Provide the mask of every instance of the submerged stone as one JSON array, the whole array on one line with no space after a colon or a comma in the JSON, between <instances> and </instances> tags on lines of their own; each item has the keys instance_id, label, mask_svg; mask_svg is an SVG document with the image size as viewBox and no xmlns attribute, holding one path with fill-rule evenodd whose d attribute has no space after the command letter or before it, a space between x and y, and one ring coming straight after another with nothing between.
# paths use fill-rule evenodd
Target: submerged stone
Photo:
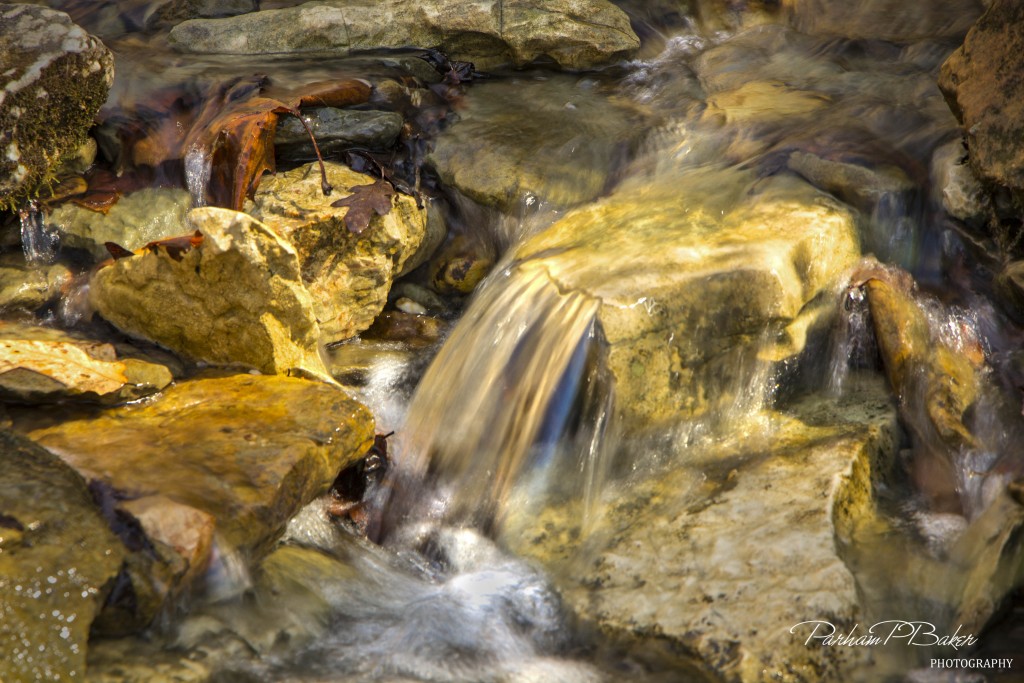
<instances>
[{"instance_id":1,"label":"submerged stone","mask_svg":"<svg viewBox=\"0 0 1024 683\"><path fill-rule=\"evenodd\" d=\"M749 416L718 440L675 447L668 456L670 468L637 459L635 476L612 487L587 517L589 524L581 528L582 505L577 501L540 509L513 506L502 539L516 551L539 561L552 572L566 600L585 624L592 624L616 642L644 649L672 671L714 672L713 680L750 683L776 679L794 681L851 681L857 668L871 664L871 648L823 647L819 641L808 641L810 620L826 620L847 634L862 616L858 582L845 561L844 545L850 542L854 522L874 515L874 485L890 473L898 439L896 416L882 382L876 380L840 402L813 398L777 412Z\"/></svg>"},{"instance_id":2,"label":"submerged stone","mask_svg":"<svg viewBox=\"0 0 1024 683\"><path fill-rule=\"evenodd\" d=\"M595 198L605 191L611 175L638 136L637 115L601 92L596 81L552 74L538 79L520 78L507 81L474 84L456 121L439 135L428 159L445 184L455 188L478 203L508 212L523 212L545 202L555 207L569 207Z\"/></svg>"},{"instance_id":3,"label":"submerged stone","mask_svg":"<svg viewBox=\"0 0 1024 683\"><path fill-rule=\"evenodd\" d=\"M856 3L836 3L825 0L782 0L781 5L795 28L806 33L842 36L854 39L871 39L905 43L944 37L958 37L964 34L982 10L979 0L927 0L923 2L907 3L902 0L866 0Z\"/></svg>"},{"instance_id":4,"label":"submerged stone","mask_svg":"<svg viewBox=\"0 0 1024 683\"><path fill-rule=\"evenodd\" d=\"M75 680L83 678L90 627L123 563L126 551L98 511L81 476L59 458L27 440L6 432L0 432L0 678L6 681Z\"/></svg>"},{"instance_id":5,"label":"submerged stone","mask_svg":"<svg viewBox=\"0 0 1024 683\"><path fill-rule=\"evenodd\" d=\"M25 263L24 257L17 256L0 259L0 311L22 310L33 311L54 301L61 295L63 289L70 284L72 277L71 271L66 266L59 264L31 266Z\"/></svg>"},{"instance_id":6,"label":"submerged stone","mask_svg":"<svg viewBox=\"0 0 1024 683\"><path fill-rule=\"evenodd\" d=\"M427 210L417 208L415 199L399 192L392 197L390 210L383 216L374 214L362 234L353 233L343 222L350 208L332 206L333 202L352 194L352 187L372 184L377 179L356 172L338 163L326 163L328 181L335 189L329 197L323 195L318 165L314 163L265 178L247 211L294 247L303 284L312 297L312 309L324 344L346 339L369 327L386 303L392 280L407 272L427 234Z\"/></svg>"},{"instance_id":7,"label":"submerged stone","mask_svg":"<svg viewBox=\"0 0 1024 683\"><path fill-rule=\"evenodd\" d=\"M363 455L373 439L373 422L367 410L339 389L328 384L291 378L240 375L183 382L166 390L158 400L119 408L90 419L85 418L31 431L29 437L57 453L83 475L101 481L130 498L159 495L212 516L218 532L231 547L258 554L267 549L293 514L328 488L340 470ZM174 534L167 534L165 540L174 545Z\"/></svg>"},{"instance_id":8,"label":"submerged stone","mask_svg":"<svg viewBox=\"0 0 1024 683\"><path fill-rule=\"evenodd\" d=\"M532 0L429 2L411 6L402 0L366 1L324 0L278 10L268 10L226 19L185 21L170 32L171 44L190 52L236 54L327 52L346 54L354 51L406 47L439 47L454 59L474 61L484 69L507 61L519 66L544 57L568 68L585 68L622 58L640 46L624 12L605 0L581 0L570 3L543 3Z\"/></svg>"},{"instance_id":9,"label":"submerged stone","mask_svg":"<svg viewBox=\"0 0 1024 683\"><path fill-rule=\"evenodd\" d=\"M327 375L318 351L320 333L314 314L314 302L302 281L299 261L294 247L269 228L244 213L210 207L191 210L187 226L202 233L201 245L182 249L154 248L96 270L90 281L90 302L102 317L125 333L153 341L197 361L248 366L265 373L297 373L323 377Z\"/></svg>"},{"instance_id":10,"label":"submerged stone","mask_svg":"<svg viewBox=\"0 0 1024 683\"><path fill-rule=\"evenodd\" d=\"M0 208L15 206L29 198L52 173L64 155L77 149L83 142L94 117L105 100L113 80L113 57L102 42L71 22L68 15L39 6L20 4L0 4Z\"/></svg>"}]
</instances>

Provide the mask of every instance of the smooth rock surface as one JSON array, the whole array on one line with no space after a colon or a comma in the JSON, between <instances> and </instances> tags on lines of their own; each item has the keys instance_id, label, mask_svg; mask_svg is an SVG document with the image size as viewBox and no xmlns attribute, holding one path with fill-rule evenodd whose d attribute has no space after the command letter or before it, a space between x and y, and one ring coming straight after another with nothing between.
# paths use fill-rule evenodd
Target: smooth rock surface
<instances>
[{"instance_id":1,"label":"smooth rock surface","mask_svg":"<svg viewBox=\"0 0 1024 683\"><path fill-rule=\"evenodd\" d=\"M195 380L173 385L156 401L123 407L90 419L84 418L30 431L28 436L56 453L85 476L102 481L131 498L159 495L213 516L218 532L231 547L257 554L267 549L292 515L330 486L340 469L362 457L373 438L373 421L367 410L333 385L291 378L238 375L227 377Z\"/></svg>"},{"instance_id":2,"label":"smooth rock surface","mask_svg":"<svg viewBox=\"0 0 1024 683\"><path fill-rule=\"evenodd\" d=\"M0 258L0 311L22 310L33 311L56 300L61 294L63 289L71 283L73 273L65 266L60 264L31 266L27 265L23 257L18 255L13 258Z\"/></svg>"},{"instance_id":3,"label":"smooth rock surface","mask_svg":"<svg viewBox=\"0 0 1024 683\"><path fill-rule=\"evenodd\" d=\"M592 527L582 530L580 502L538 510L514 505L502 538L516 551L542 562L552 573L566 600L585 623L591 623L619 643L645 643L674 671L688 665L719 681L852 681L851 672L870 663L871 649L804 645L809 633L789 631L798 623L823 618L847 632L861 616L858 583L844 561L842 544L848 540L855 520L873 516L874 484L888 475L898 440L897 419L883 384L876 379L842 402L814 398L780 412L751 416L749 428L738 424L713 444L680 446L664 471L638 460L636 467L647 474L611 490L591 515Z\"/></svg>"},{"instance_id":4,"label":"smooth rock surface","mask_svg":"<svg viewBox=\"0 0 1024 683\"><path fill-rule=\"evenodd\" d=\"M616 383L616 405L632 421L644 422L692 418L735 399L750 383L749 373L754 357L779 359L799 354L804 348L807 328L816 319L815 301L831 292L860 256L855 216L844 206L793 176L780 175L760 180L733 170L704 171L699 178L682 176L675 182L627 182L610 198L571 213L515 250L526 268L544 270L560 291L574 291L599 302L597 317L609 346L608 362Z\"/></svg>"},{"instance_id":5,"label":"smooth rock surface","mask_svg":"<svg viewBox=\"0 0 1024 683\"><path fill-rule=\"evenodd\" d=\"M98 402L110 404L131 401L160 391L172 381L172 370L162 365L123 355L113 345L69 335L56 330L0 321L0 400L31 404L73 401Z\"/></svg>"},{"instance_id":6,"label":"smooth rock surface","mask_svg":"<svg viewBox=\"0 0 1024 683\"><path fill-rule=\"evenodd\" d=\"M66 14L37 6L17 4L0 4L0 207L17 205L34 194L64 155L77 149L83 142L94 117L105 99L113 81L113 57L101 41L74 24Z\"/></svg>"},{"instance_id":7,"label":"smooth rock surface","mask_svg":"<svg viewBox=\"0 0 1024 683\"><path fill-rule=\"evenodd\" d=\"M172 29L169 40L179 49L192 52L243 54L325 51L346 54L353 51L386 48L438 46L453 59L475 61L481 69L508 62L519 66L545 56L567 68L585 68L622 58L640 46L625 14L606 0L578 0L562 3L544 3L533 0L465 0L423 3L412 6L401 0L311 1L296 7L264 11L226 19L186 21Z\"/></svg>"},{"instance_id":8,"label":"smooth rock surface","mask_svg":"<svg viewBox=\"0 0 1024 683\"><path fill-rule=\"evenodd\" d=\"M826 0L782 0L782 7L794 27L806 33L843 36L854 39L875 39L904 43L941 37L958 37L964 34L981 12L982 6L978 0L925 0L921 2L907 3L900 0L865 0L855 3L837 3Z\"/></svg>"},{"instance_id":9,"label":"smooth rock surface","mask_svg":"<svg viewBox=\"0 0 1024 683\"><path fill-rule=\"evenodd\" d=\"M600 92L596 81L552 74L541 77L477 84L467 93L457 121L439 135L428 159L444 183L455 188L478 203L512 212L528 209L539 201L558 207L567 207L595 198L605 191L610 175L637 137L639 116Z\"/></svg>"},{"instance_id":10,"label":"smooth rock surface","mask_svg":"<svg viewBox=\"0 0 1024 683\"><path fill-rule=\"evenodd\" d=\"M267 373L304 373L322 377L327 376L318 352L319 332L314 314L314 302L301 280L300 265L295 249L272 230L246 214L207 206L188 213L188 228L202 232L202 244L177 255L161 248L118 260L95 272L90 282L90 303L103 318L128 334L153 341L193 359L220 364L239 364Z\"/></svg>"},{"instance_id":11,"label":"smooth rock surface","mask_svg":"<svg viewBox=\"0 0 1024 683\"><path fill-rule=\"evenodd\" d=\"M151 242L181 234L187 230L186 216L191 206L191 199L187 190L174 188L147 188L122 196L106 214L89 210L71 203L62 204L46 218L46 225L59 233L61 246L86 250L96 259L100 261L110 258L110 254L104 246L104 242L112 242L128 250L136 250Z\"/></svg>"},{"instance_id":12,"label":"smooth rock surface","mask_svg":"<svg viewBox=\"0 0 1024 683\"><path fill-rule=\"evenodd\" d=\"M358 235L351 232L342 221L350 209L331 207L332 203L351 194L351 187L371 184L376 180L337 163L326 163L328 181L336 189L326 198L321 190L318 164L314 163L263 179L252 203L245 205L248 212L295 247L303 284L312 297L313 309L323 344L348 339L368 327L385 305L392 280L405 272L427 235L427 210L418 209L412 197L398 193L392 198L392 209L384 216L374 215L365 231Z\"/></svg>"},{"instance_id":13,"label":"smooth rock surface","mask_svg":"<svg viewBox=\"0 0 1024 683\"><path fill-rule=\"evenodd\" d=\"M1014 0L996 0L968 33L962 46L953 53L942 66L939 85L951 108L965 128L971 166L982 180L1007 187L1018 193L1024 192L1024 153L1019 142L1024 136L1024 16L1024 5Z\"/></svg>"},{"instance_id":14,"label":"smooth rock surface","mask_svg":"<svg viewBox=\"0 0 1024 683\"><path fill-rule=\"evenodd\" d=\"M125 549L100 515L81 476L59 458L27 440L5 432L0 432L0 676L4 681L77 680L83 677L90 626L101 607L125 557Z\"/></svg>"}]
</instances>

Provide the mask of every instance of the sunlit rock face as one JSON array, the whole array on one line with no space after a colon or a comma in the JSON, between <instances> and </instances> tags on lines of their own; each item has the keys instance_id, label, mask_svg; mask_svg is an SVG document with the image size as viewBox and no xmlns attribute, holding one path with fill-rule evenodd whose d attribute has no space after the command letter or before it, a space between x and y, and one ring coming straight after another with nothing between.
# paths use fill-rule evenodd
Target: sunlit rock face
<instances>
[{"instance_id":1,"label":"sunlit rock face","mask_svg":"<svg viewBox=\"0 0 1024 683\"><path fill-rule=\"evenodd\" d=\"M113 57L101 41L74 24L66 14L33 5L0 4L0 207L25 200L57 165L63 155L73 152L81 145L94 116L104 102L113 80ZM55 121L61 122L61 126L53 127Z\"/></svg>"},{"instance_id":2,"label":"sunlit rock face","mask_svg":"<svg viewBox=\"0 0 1024 683\"><path fill-rule=\"evenodd\" d=\"M347 53L351 51L386 48L439 46L455 58L473 60L484 66L510 62L519 66L544 56L567 68L585 68L626 56L640 46L625 13L606 0L586 0L570 3L542 3L530 0L476 2L472 1L421 3L413 7L401 0L381 2L312 2L285 9L264 11L223 19L196 19L181 23L171 31L171 42L182 50L204 53L249 54L322 51Z\"/></svg>"},{"instance_id":3,"label":"sunlit rock face","mask_svg":"<svg viewBox=\"0 0 1024 683\"><path fill-rule=\"evenodd\" d=\"M296 249L266 226L247 215L226 209L207 207L191 211L188 226L201 234L194 246L187 240L179 247L149 249L97 270L90 281L90 301L100 316L128 334L153 341L193 359L212 363L242 365L267 373L302 373L319 376L327 375L318 353L319 331L314 315L312 298L302 282Z\"/></svg>"},{"instance_id":4,"label":"sunlit rock face","mask_svg":"<svg viewBox=\"0 0 1024 683\"><path fill-rule=\"evenodd\" d=\"M384 307L393 279L408 272L427 233L427 211L418 207L414 197L398 193L391 199L390 209L383 215L373 214L364 230L358 234L349 229L344 220L352 209L332 206L334 202L352 195L352 188L374 184L375 179L336 163L326 163L328 181L335 189L328 197L322 193L318 164L313 163L265 178L246 210L295 247L302 281L312 298L313 309L323 344L347 339L368 328Z\"/></svg>"},{"instance_id":5,"label":"sunlit rock face","mask_svg":"<svg viewBox=\"0 0 1024 683\"><path fill-rule=\"evenodd\" d=\"M372 440L373 424L368 411L338 388L324 383L290 378L240 375L182 382L167 390L159 399L143 405L130 405L98 416L30 430L29 436L57 453L80 472L134 498L157 494L213 516L218 532L231 546L255 553L271 544L287 522L302 506L325 491L342 468L360 458Z\"/></svg>"},{"instance_id":6,"label":"sunlit rock face","mask_svg":"<svg viewBox=\"0 0 1024 683\"><path fill-rule=\"evenodd\" d=\"M729 402L756 358L779 359L799 354L816 313L814 302L831 291L860 255L855 218L849 209L794 176L781 175L759 180L751 174L732 170L673 178L629 181L608 199L572 213L515 250L524 267L544 270L558 289L577 291L600 302L597 317L608 345L608 364L615 378L616 403L625 414L642 423L699 416L712 407Z\"/></svg>"}]
</instances>

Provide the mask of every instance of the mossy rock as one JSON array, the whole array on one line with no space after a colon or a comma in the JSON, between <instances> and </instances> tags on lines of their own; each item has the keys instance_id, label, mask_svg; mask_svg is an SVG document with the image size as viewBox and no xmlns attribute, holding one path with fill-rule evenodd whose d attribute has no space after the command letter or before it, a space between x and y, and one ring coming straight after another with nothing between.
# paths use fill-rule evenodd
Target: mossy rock
<instances>
[{"instance_id":1,"label":"mossy rock","mask_svg":"<svg viewBox=\"0 0 1024 683\"><path fill-rule=\"evenodd\" d=\"M54 169L64 155L75 151L83 142L94 117L104 102L113 81L113 56L100 40L88 34L63 13L32 5L0 4L0 209L16 207L36 194L43 183L52 177Z\"/></svg>"}]
</instances>

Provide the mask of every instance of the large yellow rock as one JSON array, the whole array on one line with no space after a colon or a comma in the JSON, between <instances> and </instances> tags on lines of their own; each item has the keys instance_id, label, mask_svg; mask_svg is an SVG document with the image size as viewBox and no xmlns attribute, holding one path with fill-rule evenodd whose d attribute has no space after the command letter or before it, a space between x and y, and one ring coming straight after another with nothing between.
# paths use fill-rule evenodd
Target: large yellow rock
<instances>
[{"instance_id":1,"label":"large yellow rock","mask_svg":"<svg viewBox=\"0 0 1024 683\"><path fill-rule=\"evenodd\" d=\"M330 196L323 196L318 165L314 163L263 179L252 203L247 205L246 210L295 247L302 282L312 296L313 310L324 344L344 340L369 327L386 303L392 280L406 272L427 234L427 211L418 207L413 197L398 193L393 197L391 210L384 216L373 215L367 228L357 236L342 223L349 209L344 207L331 207L332 203L351 194L351 187L371 184L377 179L356 172L339 163L326 163L327 177L334 190Z\"/></svg>"},{"instance_id":2,"label":"large yellow rock","mask_svg":"<svg viewBox=\"0 0 1024 683\"><path fill-rule=\"evenodd\" d=\"M160 247L118 261L95 272L90 283L90 301L102 317L128 334L153 341L193 359L218 364L247 366L265 373L299 373L323 377L327 374L319 355L319 330L314 316L312 299L302 282L298 257L294 247L272 230L246 214L208 206L188 213L188 228L202 233L202 244L181 253Z\"/></svg>"},{"instance_id":3,"label":"large yellow rock","mask_svg":"<svg viewBox=\"0 0 1024 683\"><path fill-rule=\"evenodd\" d=\"M341 469L361 457L372 442L373 422L368 410L333 385L284 377L238 375L182 382L165 391L158 400L118 408L91 419L87 418L29 431L28 436L58 454L87 478L100 480L132 499L157 494L212 515L220 535L231 545L250 552L267 548L290 517L308 502L325 491Z\"/></svg>"}]
</instances>

